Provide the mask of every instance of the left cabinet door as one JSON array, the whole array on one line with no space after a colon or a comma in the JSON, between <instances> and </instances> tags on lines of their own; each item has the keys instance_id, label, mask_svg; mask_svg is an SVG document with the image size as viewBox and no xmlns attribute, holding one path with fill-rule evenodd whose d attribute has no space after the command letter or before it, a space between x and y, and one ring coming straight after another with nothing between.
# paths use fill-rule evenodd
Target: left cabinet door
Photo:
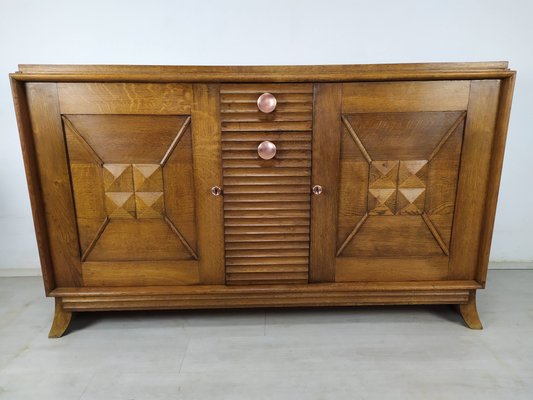
<instances>
[{"instance_id":1,"label":"left cabinet door","mask_svg":"<svg viewBox=\"0 0 533 400\"><path fill-rule=\"evenodd\" d=\"M26 91L45 217L48 242L56 286L119 286L224 284L224 271L222 198L211 195L211 186L221 186L220 141L218 103L219 90L216 85L129 83L27 83Z\"/></svg>"}]
</instances>

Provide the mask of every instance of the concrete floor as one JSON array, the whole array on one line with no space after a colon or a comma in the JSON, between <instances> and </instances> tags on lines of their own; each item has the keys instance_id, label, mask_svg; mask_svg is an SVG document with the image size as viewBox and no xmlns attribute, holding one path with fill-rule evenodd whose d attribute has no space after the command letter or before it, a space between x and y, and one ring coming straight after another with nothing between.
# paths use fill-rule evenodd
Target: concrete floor
<instances>
[{"instance_id":1,"label":"concrete floor","mask_svg":"<svg viewBox=\"0 0 533 400\"><path fill-rule=\"evenodd\" d=\"M77 314L71 326L70 333L61 339L49 340L47 334L53 314L53 300L44 298L41 280L33 277L0 279L0 399L108 400L117 399L288 399L292 400L355 399L533 399L533 270L497 271L491 270L487 290L478 292L478 306L485 331L473 331L464 327L461 319L450 306L377 307L320 309L194 311L99 313Z\"/></svg>"}]
</instances>

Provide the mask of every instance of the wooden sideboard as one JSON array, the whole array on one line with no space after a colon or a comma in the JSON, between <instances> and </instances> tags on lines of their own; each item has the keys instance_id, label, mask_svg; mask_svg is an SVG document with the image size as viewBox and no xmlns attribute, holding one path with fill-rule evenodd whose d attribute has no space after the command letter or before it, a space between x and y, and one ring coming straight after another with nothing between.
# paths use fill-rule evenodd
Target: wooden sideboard
<instances>
[{"instance_id":1,"label":"wooden sideboard","mask_svg":"<svg viewBox=\"0 0 533 400\"><path fill-rule=\"evenodd\" d=\"M481 63L251 67L21 65L18 72L10 74L46 294L55 298L56 306L50 337L59 337L66 331L73 312L100 310L179 309L195 308L378 305L389 304L456 304L468 327L481 328L474 297L485 281L515 75L504 62Z\"/></svg>"}]
</instances>

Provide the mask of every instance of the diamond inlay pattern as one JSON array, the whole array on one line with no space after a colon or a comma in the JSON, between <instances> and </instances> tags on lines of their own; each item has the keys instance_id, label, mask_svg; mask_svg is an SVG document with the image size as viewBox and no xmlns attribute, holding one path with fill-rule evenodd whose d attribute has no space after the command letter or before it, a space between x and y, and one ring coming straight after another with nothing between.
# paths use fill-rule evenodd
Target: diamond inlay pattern
<instances>
[{"instance_id":1,"label":"diamond inlay pattern","mask_svg":"<svg viewBox=\"0 0 533 400\"><path fill-rule=\"evenodd\" d=\"M130 219L134 218L138 219L147 218L163 218L164 212L164 203L162 170L160 164L103 164L103 176L106 208L109 218L115 218Z\"/></svg>"},{"instance_id":2,"label":"diamond inlay pattern","mask_svg":"<svg viewBox=\"0 0 533 400\"><path fill-rule=\"evenodd\" d=\"M412 160L408 161L399 161L398 189L396 209L397 214L404 215L421 215L424 210L425 203L427 168L428 164L427 160Z\"/></svg>"},{"instance_id":3,"label":"diamond inlay pattern","mask_svg":"<svg viewBox=\"0 0 533 400\"><path fill-rule=\"evenodd\" d=\"M369 215L420 215L424 212L427 168L427 160L415 160L401 161L396 160L392 161L370 161L369 177L368 210Z\"/></svg>"}]
</instances>

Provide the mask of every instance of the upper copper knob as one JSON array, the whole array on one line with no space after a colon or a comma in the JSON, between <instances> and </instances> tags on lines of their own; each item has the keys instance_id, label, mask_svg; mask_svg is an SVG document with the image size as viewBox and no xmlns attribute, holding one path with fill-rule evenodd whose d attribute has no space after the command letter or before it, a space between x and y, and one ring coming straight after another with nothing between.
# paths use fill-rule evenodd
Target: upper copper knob
<instances>
[{"instance_id":1,"label":"upper copper knob","mask_svg":"<svg viewBox=\"0 0 533 400\"><path fill-rule=\"evenodd\" d=\"M277 101L274 95L270 93L263 93L258 97L257 101L257 105L259 110L264 113L270 113L274 111L276 107L277 103Z\"/></svg>"}]
</instances>

